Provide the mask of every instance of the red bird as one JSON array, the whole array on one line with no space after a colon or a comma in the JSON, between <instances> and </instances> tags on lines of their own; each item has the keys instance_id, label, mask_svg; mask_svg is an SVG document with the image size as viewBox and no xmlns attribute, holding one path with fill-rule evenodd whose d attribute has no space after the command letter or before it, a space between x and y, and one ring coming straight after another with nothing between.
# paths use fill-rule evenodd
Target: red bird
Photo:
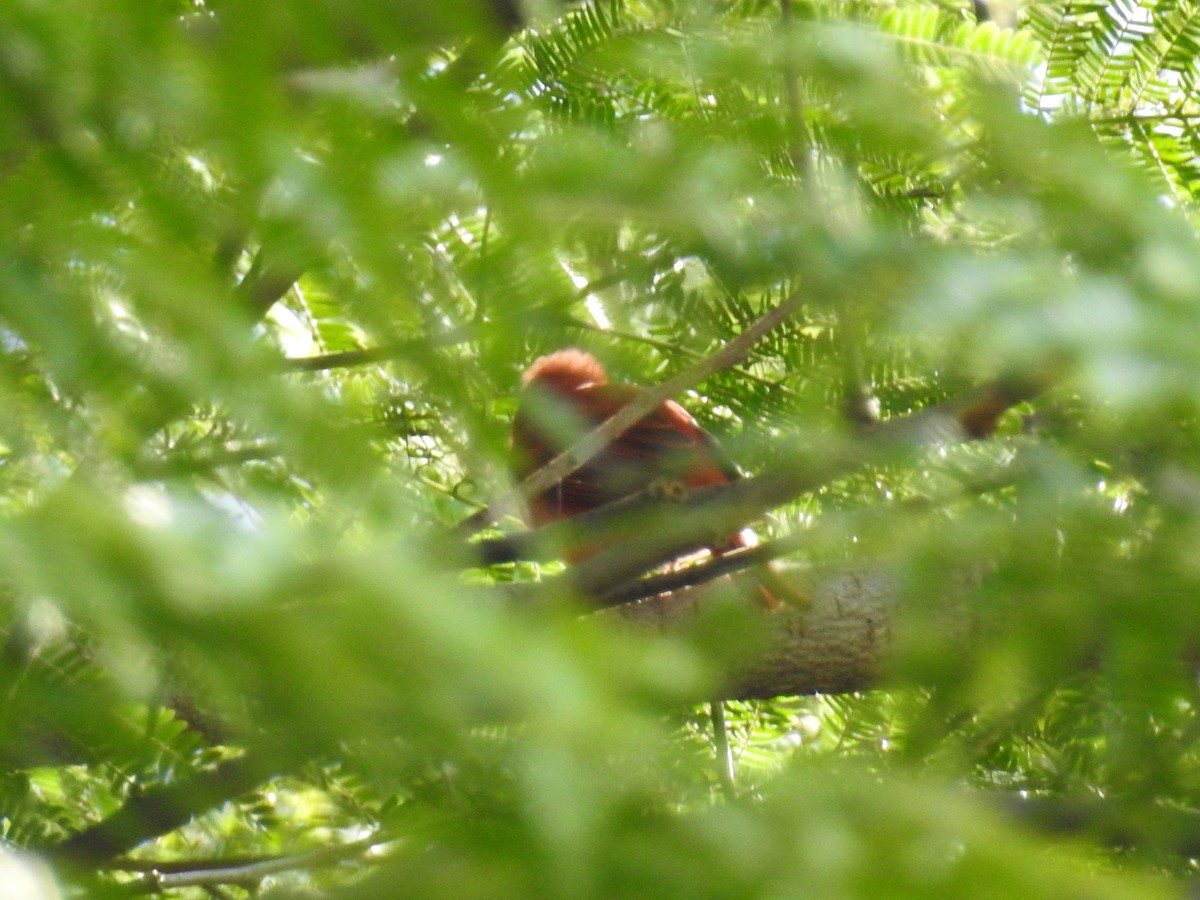
<instances>
[{"instance_id":1,"label":"red bird","mask_svg":"<svg viewBox=\"0 0 1200 900\"><path fill-rule=\"evenodd\" d=\"M665 401L615 439L601 453L531 502L533 527L578 515L644 489L656 481L681 482L690 488L725 485L741 477L716 440L677 402ZM632 401L642 392L637 386L610 383L601 364L589 354L569 348L537 359L522 376L523 390L513 424L512 470L523 480ZM758 543L753 531L745 528L711 551L719 554ZM571 562L580 562L599 551L593 546L569 553ZM779 602L769 596L768 606Z\"/></svg>"}]
</instances>

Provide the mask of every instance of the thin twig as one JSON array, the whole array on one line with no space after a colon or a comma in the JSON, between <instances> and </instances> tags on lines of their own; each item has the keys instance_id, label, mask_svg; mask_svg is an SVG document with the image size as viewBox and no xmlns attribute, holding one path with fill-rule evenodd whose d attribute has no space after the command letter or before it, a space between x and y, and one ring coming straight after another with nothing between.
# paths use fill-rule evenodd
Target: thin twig
<instances>
[{"instance_id":1,"label":"thin twig","mask_svg":"<svg viewBox=\"0 0 1200 900\"><path fill-rule=\"evenodd\" d=\"M716 699L710 701L710 715L713 727L718 777L723 792L728 800L735 800L737 796L735 777L736 773L733 755L728 736L728 728L723 701Z\"/></svg>"},{"instance_id":2,"label":"thin twig","mask_svg":"<svg viewBox=\"0 0 1200 900\"><path fill-rule=\"evenodd\" d=\"M580 535L587 535L588 541L603 544L610 538L618 539L626 535L631 523L644 522L646 516L662 510L665 498L662 484L657 482L644 489L569 518L557 520L535 529L510 533L501 537L477 541L469 546L472 560L481 566L525 560L547 560L556 558L560 549L578 542Z\"/></svg>"},{"instance_id":3,"label":"thin twig","mask_svg":"<svg viewBox=\"0 0 1200 900\"><path fill-rule=\"evenodd\" d=\"M416 347L416 341L407 341L354 350L304 357L290 357L282 359L280 364L285 370L311 372L342 368L348 368L384 362L404 356ZM464 334L463 341L468 339Z\"/></svg>"},{"instance_id":4,"label":"thin twig","mask_svg":"<svg viewBox=\"0 0 1200 900\"><path fill-rule=\"evenodd\" d=\"M326 868L351 859L359 858L387 844L389 840L377 837L289 856L270 857L247 861L238 860L225 862L219 860L171 864L168 870L150 863L139 869L143 874L141 882L133 888L133 893L151 894L191 887L209 887L229 884L253 887L269 875L290 871ZM119 868L130 870L131 866L124 862Z\"/></svg>"},{"instance_id":5,"label":"thin twig","mask_svg":"<svg viewBox=\"0 0 1200 900\"><path fill-rule=\"evenodd\" d=\"M599 276L578 287L576 291L576 297L582 299L624 282L635 275L648 275L671 267L679 258L679 253L673 248L669 247L658 251L623 268Z\"/></svg>"},{"instance_id":6,"label":"thin twig","mask_svg":"<svg viewBox=\"0 0 1200 900\"><path fill-rule=\"evenodd\" d=\"M138 470L140 475L151 478L207 473L220 468L274 459L281 455L277 445L265 442L256 444L217 447L195 453L177 453L138 460Z\"/></svg>"},{"instance_id":7,"label":"thin twig","mask_svg":"<svg viewBox=\"0 0 1200 900\"><path fill-rule=\"evenodd\" d=\"M375 364L403 357L422 349L447 347L469 342L477 337L478 313L473 322L456 327L431 339L414 339L395 341L368 348L302 357L287 357L280 361L281 368L290 371L313 372ZM648 271L656 271L660 260L674 259L674 254L664 253L658 257L652 258L643 265L629 268L602 276L579 287L575 295L582 298L628 279L633 275ZM560 316L563 328L571 327L587 330L599 330L570 316ZM557 311L544 308L536 311L543 315ZM622 334L625 339L637 339L634 335Z\"/></svg>"},{"instance_id":8,"label":"thin twig","mask_svg":"<svg viewBox=\"0 0 1200 900\"><path fill-rule=\"evenodd\" d=\"M305 357L287 357L279 361L281 368L290 371L312 372L380 363L437 349L459 345L475 339L478 333L474 323L460 325L440 334L425 338L398 340L372 347Z\"/></svg>"},{"instance_id":9,"label":"thin twig","mask_svg":"<svg viewBox=\"0 0 1200 900\"><path fill-rule=\"evenodd\" d=\"M785 52L782 75L788 123L788 153L797 174L806 184L810 184L811 166L809 154L810 141L805 122L804 106L799 85L799 75L792 61L790 42ZM781 22L784 36L790 40L794 33L795 17L791 0L781 0Z\"/></svg>"},{"instance_id":10,"label":"thin twig","mask_svg":"<svg viewBox=\"0 0 1200 900\"><path fill-rule=\"evenodd\" d=\"M1182 125L1188 125L1200 119L1200 110L1190 111L1174 110L1160 113L1133 113L1091 117L1086 120L1090 125L1120 125L1173 122L1177 122Z\"/></svg>"},{"instance_id":11,"label":"thin twig","mask_svg":"<svg viewBox=\"0 0 1200 900\"><path fill-rule=\"evenodd\" d=\"M636 343L651 347L667 355L685 355L695 360L703 357L702 353L665 340L612 328L605 328L572 318L569 324L580 330L632 343ZM780 398L797 399L797 394L776 380L755 374L740 366L733 366L729 368L743 379L757 383L773 391Z\"/></svg>"}]
</instances>

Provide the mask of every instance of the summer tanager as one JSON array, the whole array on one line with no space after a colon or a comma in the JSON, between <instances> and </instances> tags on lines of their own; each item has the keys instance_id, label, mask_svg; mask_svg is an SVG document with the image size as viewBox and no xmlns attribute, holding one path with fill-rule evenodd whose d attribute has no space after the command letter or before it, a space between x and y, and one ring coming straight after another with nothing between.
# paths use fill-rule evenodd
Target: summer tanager
<instances>
[{"instance_id":1,"label":"summer tanager","mask_svg":"<svg viewBox=\"0 0 1200 900\"><path fill-rule=\"evenodd\" d=\"M741 476L716 440L677 402L665 400L610 443L600 454L530 502L533 527L572 517L643 490L654 483L681 483L689 488L725 485ZM537 359L522 376L523 390L513 425L512 465L515 474L523 480L636 398L643 390L635 386L609 382L602 366L593 356L576 349L566 349ZM758 543L752 529L743 529L710 550L717 555ZM602 548L593 544L574 548L568 555L570 562L581 562ZM763 587L765 605L776 606L779 602Z\"/></svg>"}]
</instances>

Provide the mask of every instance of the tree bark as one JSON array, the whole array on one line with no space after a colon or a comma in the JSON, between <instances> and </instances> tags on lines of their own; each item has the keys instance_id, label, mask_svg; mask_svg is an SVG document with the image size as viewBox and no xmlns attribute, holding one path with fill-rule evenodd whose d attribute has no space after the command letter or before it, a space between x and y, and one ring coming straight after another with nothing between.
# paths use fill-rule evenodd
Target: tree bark
<instances>
[{"instance_id":1,"label":"tree bark","mask_svg":"<svg viewBox=\"0 0 1200 900\"><path fill-rule=\"evenodd\" d=\"M884 565L831 569L787 578L810 601L806 610L789 606L775 613L762 612L769 631L768 647L750 664L735 673L714 699L748 699L819 693L842 693L877 688L885 675L894 645L895 623L902 592L898 573ZM712 585L701 585L606 610L597 615L614 617L636 628L669 633L683 628L716 599ZM968 625L964 604L947 599L937 625L943 628L948 645L964 639ZM960 593L978 578L965 575L954 579L946 593ZM752 597L756 583L753 570L735 576L736 582L745 582L745 594Z\"/></svg>"}]
</instances>

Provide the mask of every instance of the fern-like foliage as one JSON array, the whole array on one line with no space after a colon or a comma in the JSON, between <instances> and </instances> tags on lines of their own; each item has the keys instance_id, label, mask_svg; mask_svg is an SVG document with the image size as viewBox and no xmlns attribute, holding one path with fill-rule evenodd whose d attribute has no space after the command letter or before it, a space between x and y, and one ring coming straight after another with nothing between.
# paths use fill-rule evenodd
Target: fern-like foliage
<instances>
[{"instance_id":1,"label":"fern-like foliage","mask_svg":"<svg viewBox=\"0 0 1200 900\"><path fill-rule=\"evenodd\" d=\"M933 6L912 5L886 8L880 12L877 22L881 30L895 40L918 62L928 65L946 67L965 67L978 73L994 77L1024 80L1030 67L1037 64L1041 56L1041 47L1027 32L1002 28L991 22L978 23L966 21Z\"/></svg>"},{"instance_id":2,"label":"fern-like foliage","mask_svg":"<svg viewBox=\"0 0 1200 900\"><path fill-rule=\"evenodd\" d=\"M1030 86L1026 99L1035 110L1049 117L1084 117L1107 144L1122 147L1163 186L1164 193L1180 201L1192 201L1200 190L1200 167L1197 160L1197 128L1200 123L1200 106L1196 103L1197 55L1200 50L1200 7L1188 0L1159 2L1118 0L1109 3L1083 2L1036 3L1024 10L1024 24L1046 48L1047 63Z\"/></svg>"}]
</instances>

